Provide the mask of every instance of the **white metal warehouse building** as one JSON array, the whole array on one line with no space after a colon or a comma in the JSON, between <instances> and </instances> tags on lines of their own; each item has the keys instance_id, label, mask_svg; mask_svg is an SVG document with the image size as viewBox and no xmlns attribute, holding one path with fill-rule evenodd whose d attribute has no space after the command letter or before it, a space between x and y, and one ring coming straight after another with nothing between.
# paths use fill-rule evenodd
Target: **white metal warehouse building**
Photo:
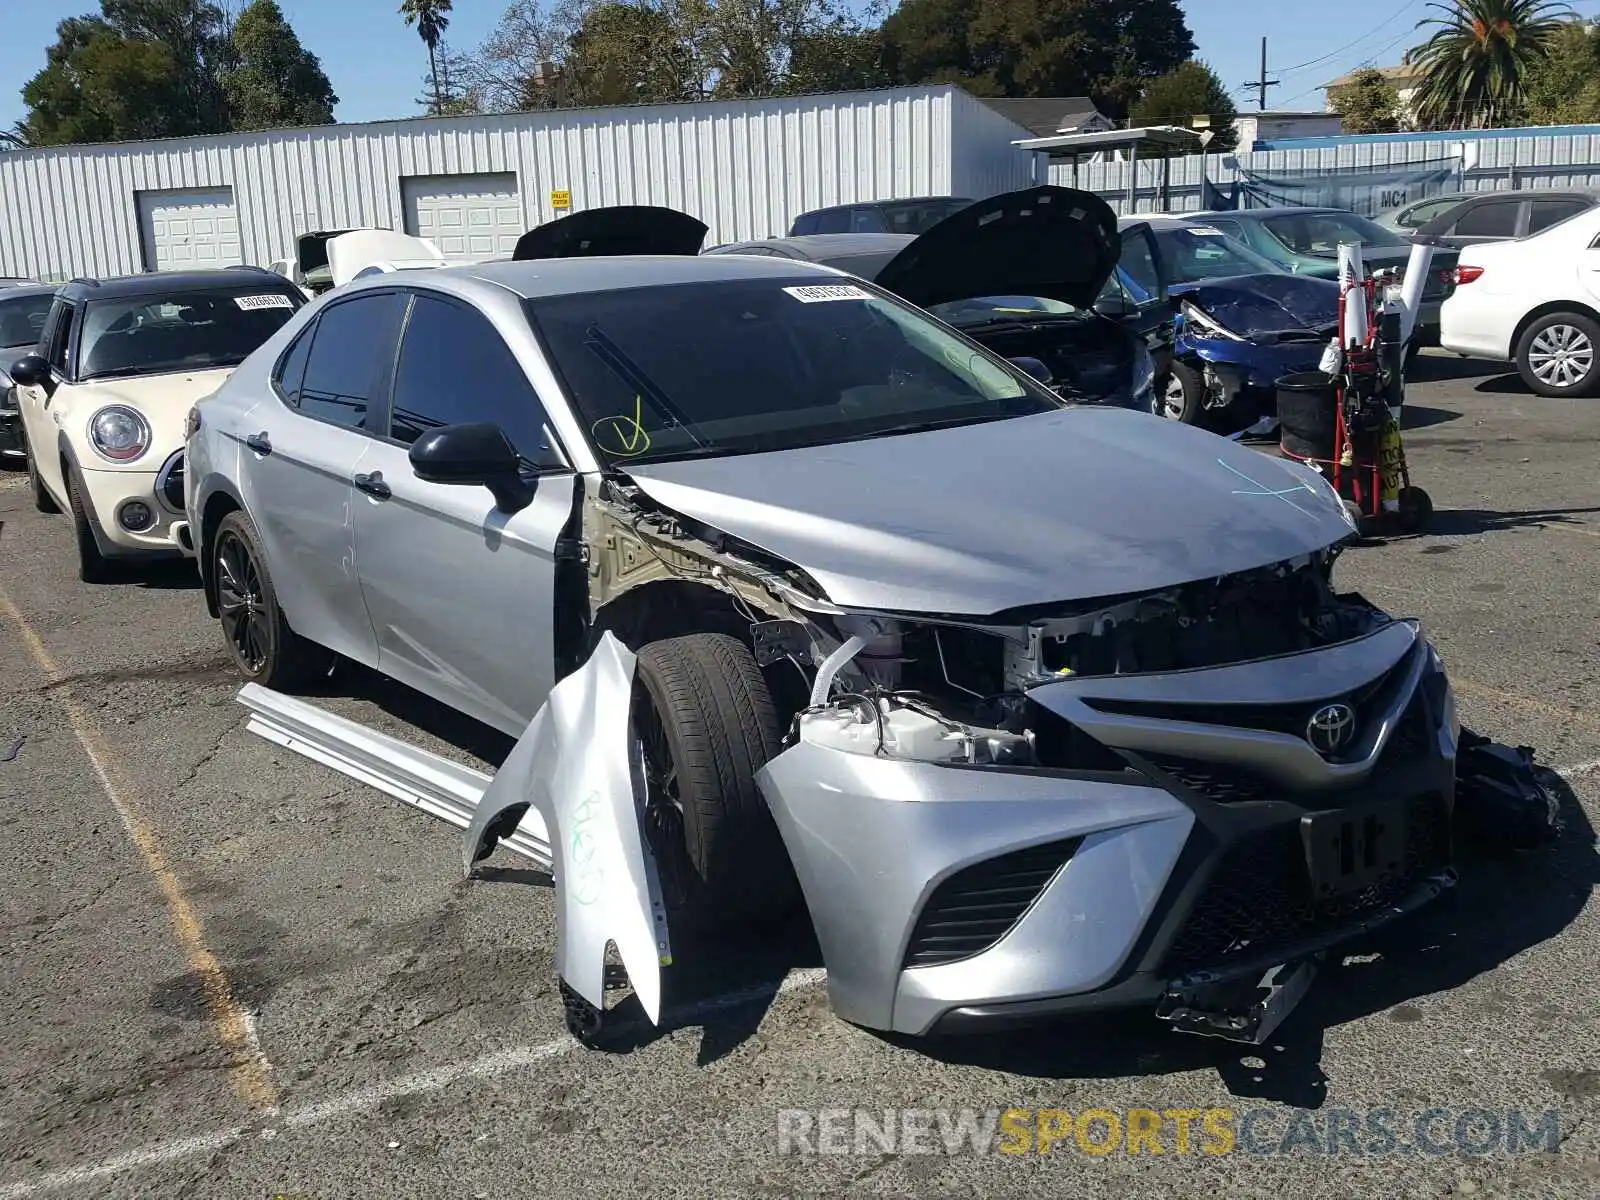
<instances>
[{"instance_id":1,"label":"white metal warehouse building","mask_svg":"<svg viewBox=\"0 0 1600 1200\"><path fill-rule=\"evenodd\" d=\"M394 121L0 153L0 274L52 280L164 269L268 263L291 254L301 232L356 227L392 228L433 239L452 259L508 256L522 231L571 211L622 203L660 204L692 213L710 226L707 245L784 234L794 216L807 209L865 200L937 195L987 196L1032 182L1034 158L1012 144L1031 133L957 88L942 86L772 99Z\"/></svg>"}]
</instances>

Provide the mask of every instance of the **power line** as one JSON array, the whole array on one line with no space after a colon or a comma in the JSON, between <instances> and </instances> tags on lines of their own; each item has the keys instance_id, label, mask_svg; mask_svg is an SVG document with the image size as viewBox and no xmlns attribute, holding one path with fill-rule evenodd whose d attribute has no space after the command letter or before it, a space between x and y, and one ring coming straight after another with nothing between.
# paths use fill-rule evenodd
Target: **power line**
<instances>
[{"instance_id":1,"label":"power line","mask_svg":"<svg viewBox=\"0 0 1600 1200\"><path fill-rule=\"evenodd\" d=\"M1327 61L1373 37L1396 19L1417 7L1423 0L1412 0L1412 2L1394 13L1388 18L1359 37L1334 50L1315 59L1280 70L1280 75L1292 75L1304 69Z\"/></svg>"}]
</instances>

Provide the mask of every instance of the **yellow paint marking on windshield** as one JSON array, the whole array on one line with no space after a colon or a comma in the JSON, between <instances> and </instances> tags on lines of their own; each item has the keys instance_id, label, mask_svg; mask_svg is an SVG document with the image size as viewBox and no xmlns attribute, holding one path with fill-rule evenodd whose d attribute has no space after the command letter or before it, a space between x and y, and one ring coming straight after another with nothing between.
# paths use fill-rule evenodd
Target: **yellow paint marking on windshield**
<instances>
[{"instance_id":1,"label":"yellow paint marking on windshield","mask_svg":"<svg viewBox=\"0 0 1600 1200\"><path fill-rule=\"evenodd\" d=\"M635 394L635 411L632 417L616 416L601 418L592 427L592 435L604 445L608 452L619 457L635 456L650 450L650 438L642 423L642 396ZM606 427L615 438L609 439L602 435L601 426ZM615 444L605 445L613 439Z\"/></svg>"}]
</instances>

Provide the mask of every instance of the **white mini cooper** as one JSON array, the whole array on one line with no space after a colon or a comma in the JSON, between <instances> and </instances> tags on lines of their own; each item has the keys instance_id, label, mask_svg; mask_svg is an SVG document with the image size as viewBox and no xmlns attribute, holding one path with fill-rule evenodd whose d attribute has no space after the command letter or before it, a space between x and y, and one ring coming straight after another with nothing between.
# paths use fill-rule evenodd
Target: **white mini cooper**
<instances>
[{"instance_id":1,"label":"white mini cooper","mask_svg":"<svg viewBox=\"0 0 1600 1200\"><path fill-rule=\"evenodd\" d=\"M307 300L284 278L256 267L178 273L154 273L104 280L76 279L57 292L36 350L12 364L35 504L44 513L67 511L74 521L82 580L108 582L117 561L184 554L183 477L185 419L193 403L216 390L240 362L278 330Z\"/></svg>"}]
</instances>

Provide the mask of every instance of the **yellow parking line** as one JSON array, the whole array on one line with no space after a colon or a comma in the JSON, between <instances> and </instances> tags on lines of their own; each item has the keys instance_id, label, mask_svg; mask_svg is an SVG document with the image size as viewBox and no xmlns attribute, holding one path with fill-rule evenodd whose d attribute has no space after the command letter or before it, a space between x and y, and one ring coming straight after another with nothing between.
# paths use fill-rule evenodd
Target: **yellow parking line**
<instances>
[{"instance_id":1,"label":"yellow parking line","mask_svg":"<svg viewBox=\"0 0 1600 1200\"><path fill-rule=\"evenodd\" d=\"M1569 722L1593 730L1600 731L1600 720L1577 710L1564 708L1538 700L1453 677L1451 683L1454 690L1462 694L1512 705L1559 720Z\"/></svg>"},{"instance_id":2,"label":"yellow parking line","mask_svg":"<svg viewBox=\"0 0 1600 1200\"><path fill-rule=\"evenodd\" d=\"M206 944L201 922L164 852L155 831L115 781L114 761L95 725L71 693L70 685L62 685L54 692L62 701L71 727L109 801L146 864L164 900L191 969L199 979L214 1028L232 1062L231 1075L236 1092L248 1104L261 1112L276 1113L279 1097L270 1077L271 1066L259 1042L249 1015L233 993L225 972ZM49 651L4 590L0 588L0 612L16 625L32 658L52 683L58 683L64 676Z\"/></svg>"}]
</instances>

